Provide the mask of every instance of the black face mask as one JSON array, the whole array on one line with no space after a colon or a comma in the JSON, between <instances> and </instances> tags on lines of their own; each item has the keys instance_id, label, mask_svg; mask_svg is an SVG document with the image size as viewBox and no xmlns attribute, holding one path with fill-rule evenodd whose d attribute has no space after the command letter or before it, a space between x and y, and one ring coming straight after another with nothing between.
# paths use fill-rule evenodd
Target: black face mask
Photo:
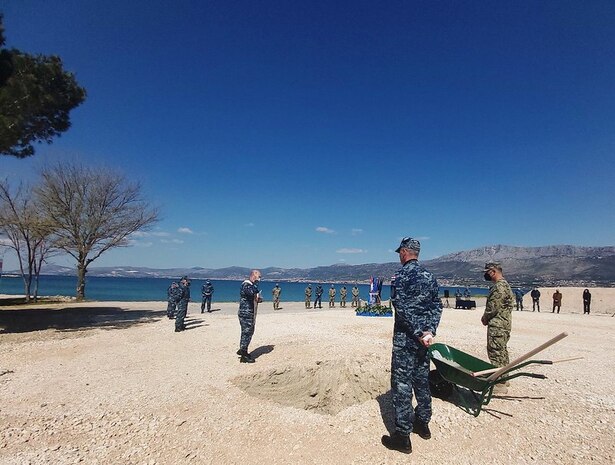
<instances>
[{"instance_id":1,"label":"black face mask","mask_svg":"<svg viewBox=\"0 0 615 465\"><path fill-rule=\"evenodd\" d=\"M490 272L485 272L484 275L484 279L487 281L491 281L491 277L489 273Z\"/></svg>"}]
</instances>

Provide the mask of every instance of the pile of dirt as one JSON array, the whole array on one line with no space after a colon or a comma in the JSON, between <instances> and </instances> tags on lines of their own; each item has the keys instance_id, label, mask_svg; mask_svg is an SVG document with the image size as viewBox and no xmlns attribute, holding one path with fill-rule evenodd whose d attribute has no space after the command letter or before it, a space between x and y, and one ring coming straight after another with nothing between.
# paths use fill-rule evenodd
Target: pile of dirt
<instances>
[{"instance_id":1,"label":"pile of dirt","mask_svg":"<svg viewBox=\"0 0 615 465\"><path fill-rule=\"evenodd\" d=\"M351 406L371 400L389 389L390 374L372 362L361 360L332 360L318 361L314 364L306 366L287 366L238 377L233 380L234 384L252 396L284 405L324 414L334 415Z\"/></svg>"}]
</instances>

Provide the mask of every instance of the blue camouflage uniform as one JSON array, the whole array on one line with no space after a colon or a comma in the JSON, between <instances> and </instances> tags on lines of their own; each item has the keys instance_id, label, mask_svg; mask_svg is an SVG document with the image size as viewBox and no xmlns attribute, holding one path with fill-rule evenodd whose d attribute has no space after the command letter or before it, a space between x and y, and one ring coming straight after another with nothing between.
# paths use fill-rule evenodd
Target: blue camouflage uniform
<instances>
[{"instance_id":1,"label":"blue camouflage uniform","mask_svg":"<svg viewBox=\"0 0 615 465\"><path fill-rule=\"evenodd\" d=\"M247 351L249 345L255 330L255 300L259 292L258 285L246 279L241 285L240 294L240 300L238 314L241 329L240 344L240 351Z\"/></svg>"},{"instance_id":2,"label":"blue camouflage uniform","mask_svg":"<svg viewBox=\"0 0 615 465\"><path fill-rule=\"evenodd\" d=\"M318 285L315 291L315 295L316 295L314 304L314 308L316 308L317 303L320 309L321 307L322 309L322 299L323 289L321 285Z\"/></svg>"},{"instance_id":3,"label":"blue camouflage uniform","mask_svg":"<svg viewBox=\"0 0 615 465\"><path fill-rule=\"evenodd\" d=\"M441 303L438 295L439 287L435 278L419 264L415 258L405 263L394 277L395 292L392 300L395 310L395 316L391 372L391 383L396 431L406 436L412 431L415 418L425 424L429 423L432 414L430 389L428 380L430 363L427 348L422 345L420 339L425 331L435 335L442 313ZM417 403L416 410L412 408L413 390L416 397Z\"/></svg>"},{"instance_id":4,"label":"blue camouflage uniform","mask_svg":"<svg viewBox=\"0 0 615 465\"><path fill-rule=\"evenodd\" d=\"M185 329L184 322L187 312L188 304L190 300L190 295L189 282L184 285L182 280L179 287L181 292L178 304L178 309L176 317L175 330L178 331L182 331Z\"/></svg>"},{"instance_id":5,"label":"blue camouflage uniform","mask_svg":"<svg viewBox=\"0 0 615 465\"><path fill-rule=\"evenodd\" d=\"M180 297L181 291L177 282L173 282L169 287L167 291L168 300L167 311L167 317L170 319L175 318L176 309Z\"/></svg>"},{"instance_id":6,"label":"blue camouflage uniform","mask_svg":"<svg viewBox=\"0 0 615 465\"><path fill-rule=\"evenodd\" d=\"M206 306L208 312L211 312L211 302L214 291L214 288L210 281L207 281L202 287L202 296L201 313L203 313Z\"/></svg>"}]
</instances>

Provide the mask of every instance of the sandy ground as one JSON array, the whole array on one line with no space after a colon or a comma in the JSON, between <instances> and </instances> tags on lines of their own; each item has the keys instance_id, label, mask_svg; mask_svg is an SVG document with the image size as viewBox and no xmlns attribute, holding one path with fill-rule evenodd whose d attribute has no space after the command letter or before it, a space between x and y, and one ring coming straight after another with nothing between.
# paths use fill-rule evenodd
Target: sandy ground
<instances>
[{"instance_id":1,"label":"sandy ground","mask_svg":"<svg viewBox=\"0 0 615 465\"><path fill-rule=\"evenodd\" d=\"M5 306L0 309L0 421L0 464L404 464L510 464L609 464L615 461L615 316L615 289L592 289L594 304L591 315L582 315L581 289L563 289L564 305L559 315L550 313L550 292L541 289L546 306L541 313L516 312L509 349L514 359L565 330L570 335L537 357L552 360L582 356L583 360L537 366L530 371L547 375L548 379L516 378L507 395L495 397L477 418L457 405L468 393L457 393L449 400L434 399L431 441L412 436L414 452L409 456L386 450L379 441L391 426L389 379L392 318L355 317L351 309L304 310L303 303L282 303L283 308L275 313L268 302L261 304L251 348L257 360L255 364L240 364L236 355L239 333L235 304L215 304L216 312L201 315L198 303L189 304L189 331L173 333L173 323L164 317L165 302L60 304L17 311ZM485 329L479 322L482 309L471 310L445 309L437 340L486 360Z\"/></svg>"}]
</instances>

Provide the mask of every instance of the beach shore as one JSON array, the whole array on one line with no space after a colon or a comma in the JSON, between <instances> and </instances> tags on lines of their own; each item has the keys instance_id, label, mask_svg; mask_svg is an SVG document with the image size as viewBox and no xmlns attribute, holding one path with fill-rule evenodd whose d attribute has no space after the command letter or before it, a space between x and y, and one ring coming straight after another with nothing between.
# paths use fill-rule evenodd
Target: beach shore
<instances>
[{"instance_id":1,"label":"beach shore","mask_svg":"<svg viewBox=\"0 0 615 465\"><path fill-rule=\"evenodd\" d=\"M563 295L561 314L551 314L552 289L541 289L541 313L532 312L529 294L524 299L525 312L513 312L513 328L509 348L512 360L564 331L569 336L534 358L553 360L584 356L582 360L527 367L526 371L545 374L548 379L516 378L505 396L496 396L477 418L467 413L455 402L433 398L432 440L412 436L414 451L410 457L384 449L379 440L392 424L389 388L392 318L357 317L349 306L306 311L302 302L282 302L280 311L274 311L270 301L259 305L255 334L250 348L257 360L254 364L239 364L236 353L239 337L236 303L213 304L214 312L201 314L199 302L189 303L188 331L173 333L173 322L165 317L166 302L73 302L21 307L0 306L0 433L0 464L333 464L387 464L416 463L465 464L584 463L611 464L615 459L615 444L612 438L615 421L615 321L615 288L592 289L592 314L582 315L582 288L559 288ZM486 329L480 323L484 299L475 310L445 309L436 340L486 360Z\"/></svg>"}]
</instances>

